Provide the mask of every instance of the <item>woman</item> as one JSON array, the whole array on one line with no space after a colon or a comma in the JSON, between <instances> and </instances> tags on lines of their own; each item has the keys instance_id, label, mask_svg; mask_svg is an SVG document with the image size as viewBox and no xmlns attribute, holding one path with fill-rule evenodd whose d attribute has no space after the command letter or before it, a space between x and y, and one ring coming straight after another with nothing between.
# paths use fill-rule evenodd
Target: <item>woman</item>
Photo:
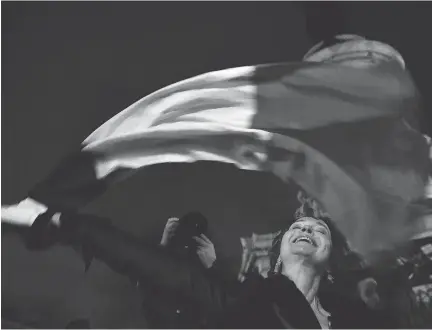
<instances>
[{"instance_id":1,"label":"woman","mask_svg":"<svg viewBox=\"0 0 432 330\"><path fill-rule=\"evenodd\" d=\"M297 219L285 232L281 232L275 239L273 246L273 256L272 261L273 275L282 275L294 282L297 288L302 292L310 306L322 328L330 328L329 312L324 309L318 297L318 294L321 282L326 273L328 273L331 254L333 246L332 233L326 220L322 217L304 212L307 209L305 203L301 209L296 213Z\"/></svg>"},{"instance_id":2,"label":"woman","mask_svg":"<svg viewBox=\"0 0 432 330\"><path fill-rule=\"evenodd\" d=\"M291 280L301 292L310 306L321 328L378 328L391 326L389 320L385 320L382 313L373 311L367 308L366 304L356 295L358 281L370 275L368 271L361 267L361 259L351 251L344 237L333 224L327 214L321 210L316 202L300 193L299 198L301 205L294 215L294 221L286 231L281 231L274 240L271 252L271 272L270 277L279 277L279 281Z\"/></svg>"}]
</instances>

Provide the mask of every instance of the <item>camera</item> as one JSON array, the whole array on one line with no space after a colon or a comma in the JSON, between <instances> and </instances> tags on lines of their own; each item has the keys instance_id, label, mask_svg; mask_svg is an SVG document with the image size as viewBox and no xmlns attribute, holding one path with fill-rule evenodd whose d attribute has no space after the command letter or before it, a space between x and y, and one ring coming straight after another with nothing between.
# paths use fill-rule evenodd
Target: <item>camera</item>
<instances>
[{"instance_id":1,"label":"camera","mask_svg":"<svg viewBox=\"0 0 432 330\"><path fill-rule=\"evenodd\" d=\"M179 220L179 224L177 228L176 232L170 243L170 247L177 250L185 250L194 253L197 247L197 244L193 238L195 236L199 236L203 234L207 235L208 224L207 220L205 216L198 212L190 212L183 216Z\"/></svg>"}]
</instances>

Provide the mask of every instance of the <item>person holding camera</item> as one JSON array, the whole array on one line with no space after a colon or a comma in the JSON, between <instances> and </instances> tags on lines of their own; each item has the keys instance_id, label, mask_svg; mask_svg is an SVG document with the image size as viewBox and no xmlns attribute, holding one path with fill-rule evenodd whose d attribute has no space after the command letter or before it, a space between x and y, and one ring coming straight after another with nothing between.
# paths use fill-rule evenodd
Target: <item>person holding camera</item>
<instances>
[{"instance_id":1,"label":"person holding camera","mask_svg":"<svg viewBox=\"0 0 432 330\"><path fill-rule=\"evenodd\" d=\"M192 254L196 254L202 266L207 269L210 269L216 261L216 252L212 242L204 233L207 227L205 218L200 213L190 213L182 218L169 218L165 226L160 243L161 246L171 249L175 249L179 247L188 248L190 243L191 243ZM190 241L191 238L194 241Z\"/></svg>"},{"instance_id":2,"label":"person holding camera","mask_svg":"<svg viewBox=\"0 0 432 330\"><path fill-rule=\"evenodd\" d=\"M216 252L213 243L205 234L207 227L206 219L200 213L190 213L181 218L169 218L165 226L160 243L160 247L167 251L173 256L194 264L210 276L209 272L214 271L214 267L216 259ZM143 298L143 308L148 326L152 328L199 328L203 321L196 311L194 304L183 297L172 292L168 292L164 288L138 280L137 285Z\"/></svg>"}]
</instances>

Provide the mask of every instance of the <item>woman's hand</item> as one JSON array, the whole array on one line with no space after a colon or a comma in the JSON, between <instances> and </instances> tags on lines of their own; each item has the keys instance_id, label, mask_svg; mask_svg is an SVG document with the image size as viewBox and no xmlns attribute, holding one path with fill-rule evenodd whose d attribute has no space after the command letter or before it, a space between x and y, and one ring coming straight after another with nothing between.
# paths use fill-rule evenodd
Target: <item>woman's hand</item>
<instances>
[{"instance_id":1,"label":"woman's hand","mask_svg":"<svg viewBox=\"0 0 432 330\"><path fill-rule=\"evenodd\" d=\"M33 223L38 214L34 215L34 209L25 207L25 205L15 204L16 205L1 206L1 218L2 222L3 222L18 226L26 226L30 227Z\"/></svg>"},{"instance_id":2,"label":"woman's hand","mask_svg":"<svg viewBox=\"0 0 432 330\"><path fill-rule=\"evenodd\" d=\"M48 207L30 198L26 198L17 204L11 205L2 205L1 210L1 215L2 221L13 225L20 226L26 226L30 227L39 215L40 215L47 211Z\"/></svg>"},{"instance_id":3,"label":"woman's hand","mask_svg":"<svg viewBox=\"0 0 432 330\"><path fill-rule=\"evenodd\" d=\"M216 254L214 246L210 239L203 234L202 234L198 237L193 237L193 238L197 243L198 244L197 249L197 254L201 262L206 269L211 268L216 260Z\"/></svg>"},{"instance_id":4,"label":"woman's hand","mask_svg":"<svg viewBox=\"0 0 432 330\"><path fill-rule=\"evenodd\" d=\"M369 277L368 278L361 280L357 285L358 291L360 296L363 301L368 307L372 309L376 309L378 306L380 302L380 300L379 296L377 292L377 283L373 278Z\"/></svg>"}]
</instances>

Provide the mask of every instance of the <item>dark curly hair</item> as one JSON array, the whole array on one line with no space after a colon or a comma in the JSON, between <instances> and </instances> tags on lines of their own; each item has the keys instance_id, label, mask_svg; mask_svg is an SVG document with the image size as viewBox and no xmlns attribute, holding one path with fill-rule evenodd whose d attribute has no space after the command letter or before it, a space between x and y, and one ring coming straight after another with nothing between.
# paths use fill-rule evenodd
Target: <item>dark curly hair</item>
<instances>
[{"instance_id":1,"label":"dark curly hair","mask_svg":"<svg viewBox=\"0 0 432 330\"><path fill-rule=\"evenodd\" d=\"M280 273L281 269L275 269L278 258L280 254L281 242L284 235L289 228L294 222L303 217L312 217L324 221L330 230L332 243L332 248L329 260L328 278L331 282L334 281L333 275L339 271L341 267L346 266L348 261L351 263L360 263L361 261L357 254L351 251L347 242L343 234L338 229L331 220L328 214L322 210L317 202L309 197L308 198L302 190L298 194L298 199L301 205L297 210L286 228L280 231L277 236L273 240L269 255L270 259L270 265L269 276L270 276Z\"/></svg>"}]
</instances>

